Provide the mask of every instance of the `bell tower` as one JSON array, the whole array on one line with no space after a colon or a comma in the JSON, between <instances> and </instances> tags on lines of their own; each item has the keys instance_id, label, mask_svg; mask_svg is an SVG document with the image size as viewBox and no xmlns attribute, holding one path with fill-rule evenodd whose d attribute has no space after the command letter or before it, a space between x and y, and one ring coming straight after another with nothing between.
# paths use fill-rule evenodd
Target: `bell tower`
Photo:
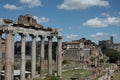
<instances>
[{"instance_id":1,"label":"bell tower","mask_svg":"<svg viewBox=\"0 0 120 80\"><path fill-rule=\"evenodd\" d=\"M113 43L113 37L112 35L110 39L111 43L112 45Z\"/></svg>"}]
</instances>

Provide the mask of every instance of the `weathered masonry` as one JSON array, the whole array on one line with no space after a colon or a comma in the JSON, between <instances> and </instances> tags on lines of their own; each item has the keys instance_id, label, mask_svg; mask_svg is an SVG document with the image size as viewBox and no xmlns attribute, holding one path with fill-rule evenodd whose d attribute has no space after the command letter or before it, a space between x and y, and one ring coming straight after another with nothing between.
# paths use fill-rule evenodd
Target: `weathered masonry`
<instances>
[{"instance_id":1,"label":"weathered masonry","mask_svg":"<svg viewBox=\"0 0 120 80\"><path fill-rule=\"evenodd\" d=\"M20 76L20 80L25 80L25 46L26 36L29 35L30 35L32 39L32 43L31 60L31 78L33 79L35 77L36 73L36 36L40 37L40 47L41 45L40 54L40 77L43 78L44 76L44 43L45 37L48 38L48 62L48 74L51 75L52 75L52 38L55 37L56 37L58 42L57 59L57 76L61 77L61 66L62 68L61 60L62 42L62 38L60 29L46 28L39 24L37 24L37 21L30 15L27 15L23 16L19 16L18 21L17 23L16 23L11 20L6 19L0 20L0 38L4 32L5 36L6 34L6 41L5 59L5 80L13 80L14 61L14 36L17 32L21 37L21 63ZM1 50L0 53L0 73L1 71L2 59ZM1 47L1 40L0 42L0 49Z\"/></svg>"}]
</instances>

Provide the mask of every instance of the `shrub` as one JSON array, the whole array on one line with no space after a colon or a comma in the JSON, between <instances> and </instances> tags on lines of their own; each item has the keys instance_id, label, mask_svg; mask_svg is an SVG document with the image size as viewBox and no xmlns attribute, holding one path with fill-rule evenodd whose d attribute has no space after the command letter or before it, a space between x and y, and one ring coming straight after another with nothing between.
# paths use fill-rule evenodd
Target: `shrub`
<instances>
[{"instance_id":1,"label":"shrub","mask_svg":"<svg viewBox=\"0 0 120 80\"><path fill-rule=\"evenodd\" d=\"M67 62L68 61L64 60L63 59L62 64L66 64Z\"/></svg>"},{"instance_id":2,"label":"shrub","mask_svg":"<svg viewBox=\"0 0 120 80\"><path fill-rule=\"evenodd\" d=\"M49 76L44 79L45 80L63 80L58 77L54 76L53 76Z\"/></svg>"}]
</instances>

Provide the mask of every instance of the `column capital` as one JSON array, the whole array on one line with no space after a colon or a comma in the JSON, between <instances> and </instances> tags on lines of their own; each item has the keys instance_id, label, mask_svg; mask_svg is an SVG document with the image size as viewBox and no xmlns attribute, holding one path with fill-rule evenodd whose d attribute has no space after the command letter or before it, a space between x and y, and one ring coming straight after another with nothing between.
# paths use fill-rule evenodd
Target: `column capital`
<instances>
[{"instance_id":1,"label":"column capital","mask_svg":"<svg viewBox=\"0 0 120 80\"><path fill-rule=\"evenodd\" d=\"M52 40L53 36L47 36L48 40Z\"/></svg>"},{"instance_id":2,"label":"column capital","mask_svg":"<svg viewBox=\"0 0 120 80\"><path fill-rule=\"evenodd\" d=\"M15 33L12 33L12 36L15 36Z\"/></svg>"},{"instance_id":3,"label":"column capital","mask_svg":"<svg viewBox=\"0 0 120 80\"><path fill-rule=\"evenodd\" d=\"M62 39L62 36L57 36L57 39Z\"/></svg>"},{"instance_id":4,"label":"column capital","mask_svg":"<svg viewBox=\"0 0 120 80\"><path fill-rule=\"evenodd\" d=\"M37 37L35 36L37 35L31 34L29 35L33 38Z\"/></svg>"},{"instance_id":5,"label":"column capital","mask_svg":"<svg viewBox=\"0 0 120 80\"><path fill-rule=\"evenodd\" d=\"M5 33L11 33L12 35L13 31L11 30L5 30Z\"/></svg>"},{"instance_id":6,"label":"column capital","mask_svg":"<svg viewBox=\"0 0 120 80\"><path fill-rule=\"evenodd\" d=\"M42 39L41 40L45 38L45 36L41 35L38 36Z\"/></svg>"},{"instance_id":7,"label":"column capital","mask_svg":"<svg viewBox=\"0 0 120 80\"><path fill-rule=\"evenodd\" d=\"M22 37L25 37L26 35L27 34L20 33L18 34Z\"/></svg>"}]
</instances>

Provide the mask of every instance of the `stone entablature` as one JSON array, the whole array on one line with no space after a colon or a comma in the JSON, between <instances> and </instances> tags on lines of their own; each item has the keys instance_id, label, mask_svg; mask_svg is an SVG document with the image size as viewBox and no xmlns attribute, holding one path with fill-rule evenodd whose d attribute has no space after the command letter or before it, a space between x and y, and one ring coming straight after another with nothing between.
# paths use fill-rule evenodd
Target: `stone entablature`
<instances>
[{"instance_id":1,"label":"stone entablature","mask_svg":"<svg viewBox=\"0 0 120 80\"><path fill-rule=\"evenodd\" d=\"M17 26L12 26L6 25L4 26L0 26L0 31L4 32L5 31L12 31L14 33L22 33L26 35L32 34L38 36L36 35L49 36L61 36L59 32L60 32L60 29L55 29L52 31L48 31L38 30L26 28L23 28L19 26L15 27Z\"/></svg>"},{"instance_id":2,"label":"stone entablature","mask_svg":"<svg viewBox=\"0 0 120 80\"><path fill-rule=\"evenodd\" d=\"M37 23L37 22L33 17L32 15L28 14L26 15L20 15L18 19L18 22L15 22L9 19L0 19L0 31L4 31L3 32L8 30L13 32L14 33L22 33L26 35L31 34L37 35L50 36L61 36L61 30L59 29L54 29L50 27L46 27L42 25Z\"/></svg>"}]
</instances>

